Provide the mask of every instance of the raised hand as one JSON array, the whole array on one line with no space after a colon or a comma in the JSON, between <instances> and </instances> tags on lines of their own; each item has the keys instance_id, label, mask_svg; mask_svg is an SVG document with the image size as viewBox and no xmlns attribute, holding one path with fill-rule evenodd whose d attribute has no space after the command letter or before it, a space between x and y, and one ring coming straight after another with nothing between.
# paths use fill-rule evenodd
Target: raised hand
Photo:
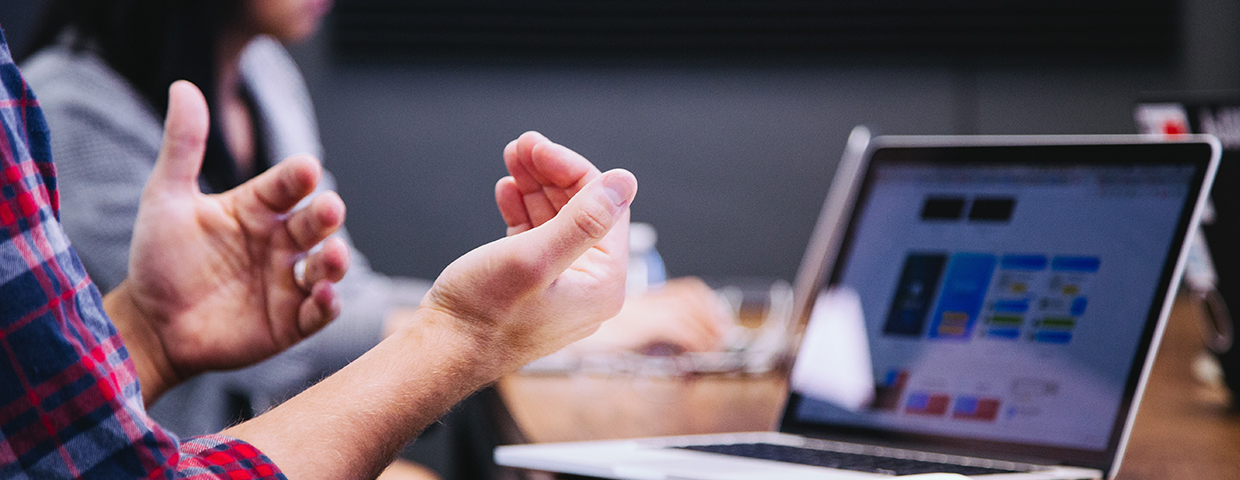
<instances>
[{"instance_id":1,"label":"raised hand","mask_svg":"<svg viewBox=\"0 0 1240 480\"><path fill-rule=\"evenodd\" d=\"M143 192L131 249L129 277L105 299L105 305L130 348L148 401L182 380L202 371L247 366L281 351L325 326L341 309L333 284L342 278L349 262L347 246L340 239L328 239L315 253L305 254L343 225L344 203L332 191L317 196L305 208L289 213L294 206L313 191L321 175L321 167L312 157L291 157L245 184L219 195L201 194L198 183L209 123L205 98L191 83L178 82L171 86L163 146L151 177ZM294 277L294 264L304 257L305 279L300 284Z\"/></svg>"},{"instance_id":2,"label":"raised hand","mask_svg":"<svg viewBox=\"0 0 1240 480\"><path fill-rule=\"evenodd\" d=\"M447 267L421 305L457 318L485 348L490 348L505 360L498 367L505 371L552 352L595 331L602 321L615 315L623 303L627 253L629 206L637 190L636 178L622 169L600 173L588 160L534 132L525 134L505 148L504 159L511 175L500 180L496 188L497 204L508 226L509 236L473 250Z\"/></svg>"},{"instance_id":3,"label":"raised hand","mask_svg":"<svg viewBox=\"0 0 1240 480\"><path fill-rule=\"evenodd\" d=\"M661 291L650 292L644 296L629 299L617 316L605 323L596 334L571 348L578 351L627 350L639 351L651 345L668 344L675 348L691 351L705 351L715 348L722 338L724 321L718 311L717 298L705 284L696 279L673 280ZM514 235L550 221L579 191L600 175L598 169L585 159L571 150L553 143L537 132L528 132L506 146L504 157L510 176L501 179L496 188L497 203L508 228L508 235ZM619 238L627 250L627 227L624 236Z\"/></svg>"}]
</instances>

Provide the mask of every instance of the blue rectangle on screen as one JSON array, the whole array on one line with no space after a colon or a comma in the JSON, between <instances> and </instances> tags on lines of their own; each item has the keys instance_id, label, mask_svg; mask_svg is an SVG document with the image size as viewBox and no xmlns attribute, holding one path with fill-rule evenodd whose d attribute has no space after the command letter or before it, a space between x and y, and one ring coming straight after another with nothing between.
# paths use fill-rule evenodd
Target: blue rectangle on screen
<instances>
[{"instance_id":1,"label":"blue rectangle on screen","mask_svg":"<svg viewBox=\"0 0 1240 480\"><path fill-rule=\"evenodd\" d=\"M942 338L965 339L970 337L988 290L997 261L996 256L988 254L964 253L957 253L952 256L942 283L940 296L929 331L929 338Z\"/></svg>"},{"instance_id":2,"label":"blue rectangle on screen","mask_svg":"<svg viewBox=\"0 0 1240 480\"><path fill-rule=\"evenodd\" d=\"M1097 257L1084 257L1063 256L1052 259L1052 270L1057 271L1084 272L1096 272L1099 268L1101 260Z\"/></svg>"},{"instance_id":3,"label":"blue rectangle on screen","mask_svg":"<svg viewBox=\"0 0 1240 480\"><path fill-rule=\"evenodd\" d=\"M973 414L977 412L978 403L978 399L974 397L962 396L957 398L953 407L953 413L960 414Z\"/></svg>"},{"instance_id":4,"label":"blue rectangle on screen","mask_svg":"<svg viewBox=\"0 0 1240 480\"><path fill-rule=\"evenodd\" d=\"M1040 255L1006 255L1002 257L1000 264L1002 269L1011 270L1017 270L1036 271L1046 269L1048 262L1047 257Z\"/></svg>"},{"instance_id":5,"label":"blue rectangle on screen","mask_svg":"<svg viewBox=\"0 0 1240 480\"><path fill-rule=\"evenodd\" d=\"M906 408L921 410L928 407L930 399L930 395L925 393L913 393L908 396L906 403Z\"/></svg>"},{"instance_id":6,"label":"blue rectangle on screen","mask_svg":"<svg viewBox=\"0 0 1240 480\"><path fill-rule=\"evenodd\" d=\"M1075 316L1079 316L1083 315L1086 309L1088 301L1086 297L1078 297L1073 300L1070 311L1071 315Z\"/></svg>"},{"instance_id":7,"label":"blue rectangle on screen","mask_svg":"<svg viewBox=\"0 0 1240 480\"><path fill-rule=\"evenodd\" d=\"M1070 342L1073 334L1069 331L1043 331L1035 334L1034 340L1038 342L1046 343L1065 344Z\"/></svg>"},{"instance_id":8,"label":"blue rectangle on screen","mask_svg":"<svg viewBox=\"0 0 1240 480\"><path fill-rule=\"evenodd\" d=\"M994 337L1004 339L1017 339L1019 336L1019 329L1005 329L993 328L987 331L987 336Z\"/></svg>"},{"instance_id":9,"label":"blue rectangle on screen","mask_svg":"<svg viewBox=\"0 0 1240 480\"><path fill-rule=\"evenodd\" d=\"M1023 313L1029 311L1029 302L1026 300L1007 300L1003 301L998 301L993 304L992 308L995 312L1004 313Z\"/></svg>"}]
</instances>

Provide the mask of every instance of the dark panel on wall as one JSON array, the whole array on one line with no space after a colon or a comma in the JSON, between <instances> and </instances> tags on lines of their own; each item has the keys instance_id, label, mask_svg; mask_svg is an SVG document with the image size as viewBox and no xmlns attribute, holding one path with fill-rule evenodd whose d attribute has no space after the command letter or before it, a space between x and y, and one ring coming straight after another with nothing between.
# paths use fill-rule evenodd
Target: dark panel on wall
<instances>
[{"instance_id":1,"label":"dark panel on wall","mask_svg":"<svg viewBox=\"0 0 1240 480\"><path fill-rule=\"evenodd\" d=\"M3 30L11 52L17 56L26 49L27 38L32 32L37 13L42 9L42 0L0 0L0 26Z\"/></svg>"},{"instance_id":2,"label":"dark panel on wall","mask_svg":"<svg viewBox=\"0 0 1240 480\"><path fill-rule=\"evenodd\" d=\"M1175 54L1179 44L1179 0L601 0L340 0L333 28L336 52L346 60L429 56L570 54L639 56L690 54L797 54L830 52L929 53L956 55L1043 55L1157 57Z\"/></svg>"}]
</instances>

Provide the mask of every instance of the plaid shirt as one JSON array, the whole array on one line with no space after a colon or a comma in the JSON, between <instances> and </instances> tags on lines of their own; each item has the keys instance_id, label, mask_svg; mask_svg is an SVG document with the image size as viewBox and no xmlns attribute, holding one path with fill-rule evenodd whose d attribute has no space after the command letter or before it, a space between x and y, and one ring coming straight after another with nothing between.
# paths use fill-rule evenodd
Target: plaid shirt
<instances>
[{"instance_id":1,"label":"plaid shirt","mask_svg":"<svg viewBox=\"0 0 1240 480\"><path fill-rule=\"evenodd\" d=\"M241 479L286 478L265 456L247 443L218 435L195 437L182 442L147 417L133 362L120 337L103 310L100 293L92 283L60 227L55 172L51 159L47 127L37 102L13 62L5 40L0 33L0 121L4 133L0 137L0 257L0 479L90 478Z\"/></svg>"}]
</instances>

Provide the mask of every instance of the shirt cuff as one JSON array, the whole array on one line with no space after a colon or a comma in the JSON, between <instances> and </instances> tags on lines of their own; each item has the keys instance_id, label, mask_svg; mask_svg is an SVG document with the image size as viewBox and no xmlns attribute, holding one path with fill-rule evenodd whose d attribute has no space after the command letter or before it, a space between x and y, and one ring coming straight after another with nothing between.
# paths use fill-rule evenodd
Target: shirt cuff
<instances>
[{"instance_id":1,"label":"shirt cuff","mask_svg":"<svg viewBox=\"0 0 1240 480\"><path fill-rule=\"evenodd\" d=\"M179 446L181 457L177 465L177 478L224 478L232 480L267 479L287 480L287 478L270 459L248 443L238 439L221 435L205 435L186 439Z\"/></svg>"}]
</instances>

